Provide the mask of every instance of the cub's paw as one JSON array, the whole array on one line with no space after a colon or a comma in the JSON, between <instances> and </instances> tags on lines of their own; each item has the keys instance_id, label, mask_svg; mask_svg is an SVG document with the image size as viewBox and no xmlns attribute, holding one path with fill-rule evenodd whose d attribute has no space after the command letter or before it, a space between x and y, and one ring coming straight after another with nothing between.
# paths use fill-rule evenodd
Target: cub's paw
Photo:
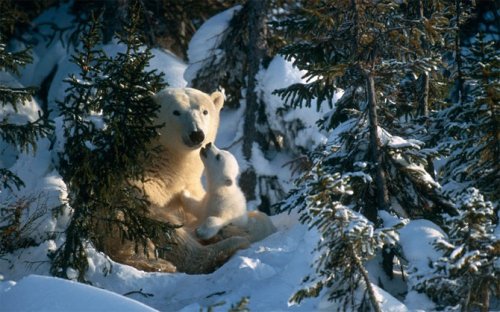
<instances>
[{"instance_id":1,"label":"cub's paw","mask_svg":"<svg viewBox=\"0 0 500 312\"><path fill-rule=\"evenodd\" d=\"M215 236L224 225L224 221L220 218L211 216L206 219L201 226L196 229L196 234L200 239L207 240Z\"/></svg>"}]
</instances>

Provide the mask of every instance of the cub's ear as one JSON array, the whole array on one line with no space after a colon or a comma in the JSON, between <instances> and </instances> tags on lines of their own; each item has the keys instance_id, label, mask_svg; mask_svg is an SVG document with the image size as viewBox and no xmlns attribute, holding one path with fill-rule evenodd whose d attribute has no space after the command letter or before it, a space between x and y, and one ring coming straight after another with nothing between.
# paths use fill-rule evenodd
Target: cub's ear
<instances>
[{"instance_id":1,"label":"cub's ear","mask_svg":"<svg viewBox=\"0 0 500 312\"><path fill-rule=\"evenodd\" d=\"M233 181L231 179L227 178L225 180L225 185L228 186L232 186L233 185Z\"/></svg>"},{"instance_id":2,"label":"cub's ear","mask_svg":"<svg viewBox=\"0 0 500 312\"><path fill-rule=\"evenodd\" d=\"M223 107L224 103L224 98L225 98L224 94L218 91L214 91L210 96L216 108L220 110Z\"/></svg>"}]
</instances>

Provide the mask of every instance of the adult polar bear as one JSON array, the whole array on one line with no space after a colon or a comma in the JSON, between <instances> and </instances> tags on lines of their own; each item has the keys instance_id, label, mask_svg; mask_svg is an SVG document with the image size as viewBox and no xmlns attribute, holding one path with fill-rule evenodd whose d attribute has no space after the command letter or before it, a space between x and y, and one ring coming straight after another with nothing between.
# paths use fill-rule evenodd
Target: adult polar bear
<instances>
[{"instance_id":1,"label":"adult polar bear","mask_svg":"<svg viewBox=\"0 0 500 312\"><path fill-rule=\"evenodd\" d=\"M200 158L200 148L206 144L215 140L219 123L219 115L224 103L223 93L215 92L209 95L193 88L167 88L157 93L153 98L160 106L157 122L163 124L158 141L153 142L153 146L160 145L163 149L163 158L148 166L144 182L136 182L145 192L151 204L150 214L153 219L184 225L176 230L174 244L167 245L169 249L159 260L151 251L157 247L164 248L162 241L148 242L148 254L135 253L132 242L121 245L110 239L105 250L113 260L127 264L143 270L172 272L177 271L195 274L211 272L224 262L237 250L248 247L250 242L244 231L238 232L213 244L203 245L196 239L194 231L201 222L201 215L183 206L181 197L182 191L187 191L195 198L201 199L205 193L201 182L204 166Z\"/></svg>"}]
</instances>

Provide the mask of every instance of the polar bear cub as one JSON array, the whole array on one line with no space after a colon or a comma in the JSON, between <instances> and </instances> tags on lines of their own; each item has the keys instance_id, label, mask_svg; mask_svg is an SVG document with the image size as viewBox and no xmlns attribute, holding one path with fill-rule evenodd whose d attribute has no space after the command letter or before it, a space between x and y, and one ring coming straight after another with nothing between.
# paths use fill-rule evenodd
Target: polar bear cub
<instances>
[{"instance_id":1,"label":"polar bear cub","mask_svg":"<svg viewBox=\"0 0 500 312\"><path fill-rule=\"evenodd\" d=\"M246 206L246 200L242 191L237 184L237 177L239 173L239 167L236 159L230 152L218 149L214 144L209 143L200 150L200 156L205 167L206 183L206 193L198 209L203 210L206 215L206 219L196 230L197 236L202 239L209 239L213 237L226 225L231 224L241 228L246 228L248 221Z\"/></svg>"},{"instance_id":2,"label":"polar bear cub","mask_svg":"<svg viewBox=\"0 0 500 312\"><path fill-rule=\"evenodd\" d=\"M259 211L247 211L246 206L246 200L242 191L237 184L237 177L239 173L239 167L236 159L230 152L218 149L214 144L209 143L200 150L200 156L205 167L206 187L206 193L202 200L198 201L190 196L188 192L183 192L183 199L184 205L190 209L195 210L193 213L205 216L204 220L196 230L196 235L203 240L208 240L220 233L222 237L241 236L243 230L250 243L262 240L262 239L277 231L268 215Z\"/></svg>"}]
</instances>

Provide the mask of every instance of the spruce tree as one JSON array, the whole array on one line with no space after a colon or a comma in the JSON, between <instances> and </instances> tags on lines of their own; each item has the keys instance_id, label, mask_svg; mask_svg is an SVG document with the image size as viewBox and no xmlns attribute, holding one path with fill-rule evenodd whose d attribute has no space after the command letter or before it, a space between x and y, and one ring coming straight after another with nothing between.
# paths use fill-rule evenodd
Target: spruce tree
<instances>
[{"instance_id":1,"label":"spruce tree","mask_svg":"<svg viewBox=\"0 0 500 312\"><path fill-rule=\"evenodd\" d=\"M2 109L0 116L0 137L4 143L10 144L16 147L19 152L33 151L36 147L37 140L48 135L52 129L52 125L41 112L36 120L20 123L12 120L12 116L7 112L9 107L16 113L19 107L32 100L32 96L34 92L34 88L30 87L20 87L5 83L7 77L12 77L12 75L19 75L19 69L32 61L29 49L17 51L9 51L7 47L7 39L17 21L12 17L18 16L18 12L10 1L1 1L0 6L0 74L5 77L0 84L0 109ZM12 172L6 168L0 168L0 190L17 188L18 189L24 185L23 181Z\"/></svg>"},{"instance_id":2,"label":"spruce tree","mask_svg":"<svg viewBox=\"0 0 500 312\"><path fill-rule=\"evenodd\" d=\"M37 146L37 142L40 138L48 136L52 131L53 125L40 111L37 120L25 121L23 116L20 121L17 115L19 109L28 102L33 100L32 96L35 90L31 87L23 87L13 82L19 73L21 68L32 61L30 50L10 51L7 47L8 38L14 33L16 24L22 21L26 21L26 15L18 9L12 1L0 1L0 141L0 145L12 145L19 153L26 152L34 152ZM36 222L46 211L47 206L37 207L36 211L31 211L28 217L24 217L35 200L35 196L29 196L10 201L0 202L0 257L17 249L36 245L37 243L30 235ZM24 186L24 182L13 172L7 168L0 165L0 194L9 191L14 192Z\"/></svg>"},{"instance_id":3,"label":"spruce tree","mask_svg":"<svg viewBox=\"0 0 500 312\"><path fill-rule=\"evenodd\" d=\"M444 164L438 172L446 190L455 200L460 215L446 218L444 227L449 239L436 242L436 248L444 251L444 257L432 265L436 269L435 276L426 277L417 285L417 289L425 292L442 308L453 304L465 311L475 310L488 311L492 296L499 296L498 271L497 264L500 244L494 232L498 224L498 190L500 186L499 165L499 92L499 72L498 43L480 30L470 38L461 31L460 21L470 24L471 20L466 19L475 8L456 0L452 11L456 15L452 20L456 29L455 38L455 56L449 67L456 84L450 97L451 104L433 116L431 132L435 133L439 147L446 156Z\"/></svg>"},{"instance_id":4,"label":"spruce tree","mask_svg":"<svg viewBox=\"0 0 500 312\"><path fill-rule=\"evenodd\" d=\"M150 97L165 86L162 75L146 69L152 56L150 49L144 46L136 28L139 22L138 10L130 9L129 14L130 22L119 37L119 46L126 49L113 57L107 56L98 46L100 39L100 31L96 20L89 24L88 29L82 37L82 47L78 48L73 60L80 70L79 75L72 75L66 80L69 85L64 101L58 104L64 120L65 151L61 157L59 169L69 189L69 204L73 211L70 223L65 233L66 237L65 243L53 255L52 271L54 275L85 281L85 273L88 266L86 248L90 243L99 250L106 252L106 238L115 237L115 241L130 240L136 242L136 248L146 248L148 239L162 238L164 242L172 231L170 226L147 218L148 200L140 189L130 181L142 181L146 164L161 156L161 149L152 145L152 140L158 136L158 130L162 125L153 123L159 107Z\"/></svg>"},{"instance_id":5,"label":"spruce tree","mask_svg":"<svg viewBox=\"0 0 500 312\"><path fill-rule=\"evenodd\" d=\"M466 55L462 63L462 71L465 77L464 87L468 92L462 97L462 101L457 102L438 114L436 123L444 129L445 135L441 142L441 148L448 153L447 161L441 172L444 182L450 184L450 192L459 193L471 186L479 189L490 200L497 201L499 197L498 190L500 186L500 81L500 61L497 42L485 40L484 34L478 33L474 39L471 48L464 48Z\"/></svg>"},{"instance_id":6,"label":"spruce tree","mask_svg":"<svg viewBox=\"0 0 500 312\"><path fill-rule=\"evenodd\" d=\"M142 17L141 25L138 26L137 31L143 35L143 41L150 46L159 46L165 48L179 56L185 59L185 54L190 40L194 33L204 20L222 10L230 7L241 1L235 0L228 0L224 1L216 0L207 0L203 1L191 0L149 0L147 1L140 1L141 6L134 8L140 10L136 13ZM78 18L84 20L92 11L97 12L101 12L103 16L103 40L107 43L113 38L115 33L123 31L127 13L134 5L138 1L120 0L94 1L80 0L75 0L72 6L72 10Z\"/></svg>"},{"instance_id":7,"label":"spruce tree","mask_svg":"<svg viewBox=\"0 0 500 312\"><path fill-rule=\"evenodd\" d=\"M450 238L436 241L436 248L444 251L444 256L432 265L436 270L436 274L423 280L417 285L417 289L425 292L442 308L459 304L462 311L470 311L476 309L483 311L490 311L490 302L494 297L498 298L500 294L500 269L497 264L500 254L500 239L494 234L497 221L498 222L496 214L499 209L485 199L477 189L469 188L458 198L457 203L460 213L457 217L448 217L444 226Z\"/></svg>"},{"instance_id":8,"label":"spruce tree","mask_svg":"<svg viewBox=\"0 0 500 312\"><path fill-rule=\"evenodd\" d=\"M350 292L336 292L337 288L347 284L350 289L364 289L370 294L370 284L363 276L363 263L390 241L368 239L365 233L380 232L379 210L386 210L400 217L427 217L440 221L440 212L454 213L454 206L443 196L439 185L427 171L429 158L435 151L425 148L425 142L418 140L407 131L399 112L406 99L402 96L404 83L408 76L432 75L440 61L438 53L428 54L427 46L442 44L442 27L449 22L442 14L417 15L405 5L387 1L368 2L356 1L338 1L331 3L320 1L304 1L285 19L279 24L293 43L282 48L282 53L300 69L306 71L305 78L308 82L277 91L286 102L296 107L303 105L310 106L314 99L318 105L330 105L333 109L320 124L324 129L331 132L331 138L327 144L309 155L315 165L298 182L298 186L290 194L282 209L299 208L304 222L320 231L322 239L318 246L325 259L316 264L319 282L315 283L318 289L327 286L331 288L332 298L346 298ZM337 245L347 241L338 237L354 228L363 229L350 236L349 248L339 249ZM344 94L333 108L332 97L340 88ZM361 263L350 270L342 271L345 263ZM352 222L364 225L358 227L345 225ZM345 215L345 221L338 221L338 215ZM417 99L415 90L406 91ZM357 305L368 304L364 297ZM319 293L307 291L307 296ZM372 301L372 306L376 309L376 302ZM427 1L425 10L430 10ZM392 266L387 273L392 273Z\"/></svg>"}]
</instances>

